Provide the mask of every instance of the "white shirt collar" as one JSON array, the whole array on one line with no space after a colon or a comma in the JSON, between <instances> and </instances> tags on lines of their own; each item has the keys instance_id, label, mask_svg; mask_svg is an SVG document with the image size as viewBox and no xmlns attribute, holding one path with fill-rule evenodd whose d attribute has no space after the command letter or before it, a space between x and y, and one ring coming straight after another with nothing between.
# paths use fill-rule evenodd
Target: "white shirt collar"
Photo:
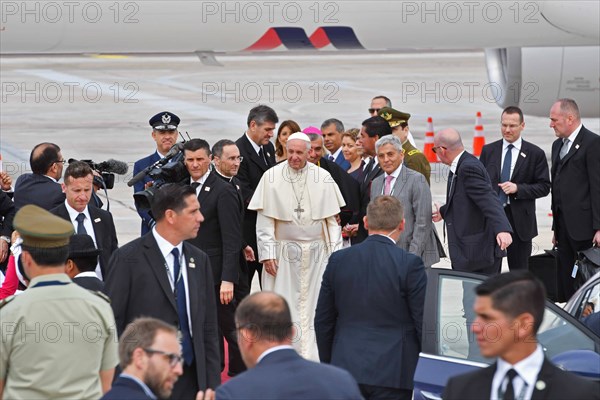
<instances>
[{"instance_id":1,"label":"white shirt collar","mask_svg":"<svg viewBox=\"0 0 600 400\"><path fill-rule=\"evenodd\" d=\"M152 228L152 233L163 256L166 259L168 255L170 255L174 247L178 248L180 255L182 254L182 250L183 242L181 242L176 246L174 246L157 232L156 227Z\"/></svg>"},{"instance_id":2,"label":"white shirt collar","mask_svg":"<svg viewBox=\"0 0 600 400\"><path fill-rule=\"evenodd\" d=\"M513 365L498 357L496 372L493 379L492 390L496 392L491 394L496 398L498 390L496 389L502 385L507 372L511 369L513 369L517 372L519 377L527 384L527 390L524 398L531 398L531 395L535 387L536 381L544 361L544 354L541 345L538 344L535 351L527 357ZM515 394L519 394L522 384L516 385Z\"/></svg>"},{"instance_id":3,"label":"white shirt collar","mask_svg":"<svg viewBox=\"0 0 600 400\"><path fill-rule=\"evenodd\" d=\"M293 346L289 345L279 345L270 348L265 351L259 356L257 360L257 364L265 357L269 354L270 354L276 351L287 349L294 349Z\"/></svg>"},{"instance_id":4,"label":"white shirt collar","mask_svg":"<svg viewBox=\"0 0 600 400\"><path fill-rule=\"evenodd\" d=\"M341 152L342 151L342 147L340 146L335 152L331 154L333 158L334 162L335 161Z\"/></svg>"},{"instance_id":5,"label":"white shirt collar","mask_svg":"<svg viewBox=\"0 0 600 400\"><path fill-rule=\"evenodd\" d=\"M50 176L46 175L43 175L46 177L52 180L53 182L58 183L58 181L54 178Z\"/></svg>"},{"instance_id":6,"label":"white shirt collar","mask_svg":"<svg viewBox=\"0 0 600 400\"><path fill-rule=\"evenodd\" d=\"M504 138L503 141L503 146L502 148L504 153L509 144L512 144L517 151L521 151L520 150L522 146L522 137L519 137L515 142L511 143L507 142Z\"/></svg>"},{"instance_id":7,"label":"white shirt collar","mask_svg":"<svg viewBox=\"0 0 600 400\"><path fill-rule=\"evenodd\" d=\"M76 218L80 213L80 212L76 210L68 204L67 200L66 199L64 203L68 213L71 220L71 221L75 221ZM84 210L81 212L82 213L86 216L86 219L91 221L91 217L89 213L89 206L86 206Z\"/></svg>"},{"instance_id":8,"label":"white shirt collar","mask_svg":"<svg viewBox=\"0 0 600 400\"><path fill-rule=\"evenodd\" d=\"M159 152L157 148L155 153L159 156L158 157L162 159L163 158L164 158L166 154L164 155Z\"/></svg>"},{"instance_id":9,"label":"white shirt collar","mask_svg":"<svg viewBox=\"0 0 600 400\"><path fill-rule=\"evenodd\" d=\"M402 163L401 163L398 168L394 171L390 175L394 177L394 180L397 179L401 171L402 167ZM388 175L387 173L386 173L385 174L386 179Z\"/></svg>"},{"instance_id":10,"label":"white shirt collar","mask_svg":"<svg viewBox=\"0 0 600 400\"><path fill-rule=\"evenodd\" d=\"M261 146L257 145L250 137L246 130L245 134L247 138L251 144L257 154L261 148Z\"/></svg>"},{"instance_id":11,"label":"white shirt collar","mask_svg":"<svg viewBox=\"0 0 600 400\"><path fill-rule=\"evenodd\" d=\"M97 278L95 271L84 271L86 272L81 272L74 277L74 278L85 277L92 277Z\"/></svg>"},{"instance_id":12,"label":"white shirt collar","mask_svg":"<svg viewBox=\"0 0 600 400\"><path fill-rule=\"evenodd\" d=\"M214 170L215 172L222 177L230 182L232 181L233 177L234 176L228 177L230 176L226 176L219 171L215 165Z\"/></svg>"},{"instance_id":13,"label":"white shirt collar","mask_svg":"<svg viewBox=\"0 0 600 400\"><path fill-rule=\"evenodd\" d=\"M583 126L581 122L578 127L570 134L568 138L570 142L570 144L574 143L574 142L580 131Z\"/></svg>"},{"instance_id":14,"label":"white shirt collar","mask_svg":"<svg viewBox=\"0 0 600 400\"><path fill-rule=\"evenodd\" d=\"M200 185L200 187L203 186L211 171L210 168L209 168L205 174L197 181L194 181L190 176L190 183L198 182Z\"/></svg>"},{"instance_id":15,"label":"white shirt collar","mask_svg":"<svg viewBox=\"0 0 600 400\"><path fill-rule=\"evenodd\" d=\"M452 162L450 166L450 171L454 174L456 173L457 165L460 158L463 154L466 151L464 150L458 154Z\"/></svg>"}]
</instances>

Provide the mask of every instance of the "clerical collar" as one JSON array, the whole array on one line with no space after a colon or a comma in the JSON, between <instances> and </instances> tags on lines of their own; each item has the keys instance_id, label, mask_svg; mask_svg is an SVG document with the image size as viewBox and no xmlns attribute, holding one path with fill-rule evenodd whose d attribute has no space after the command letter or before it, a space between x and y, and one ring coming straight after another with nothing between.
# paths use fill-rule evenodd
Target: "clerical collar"
<instances>
[{"instance_id":1,"label":"clerical collar","mask_svg":"<svg viewBox=\"0 0 600 400\"><path fill-rule=\"evenodd\" d=\"M457 165L459 161L461 156L465 153L465 150L463 150L455 157L450 166L450 171L454 174L456 173Z\"/></svg>"},{"instance_id":2,"label":"clerical collar","mask_svg":"<svg viewBox=\"0 0 600 400\"><path fill-rule=\"evenodd\" d=\"M226 180L226 181L231 182L233 178L233 176L230 177L226 176L223 174L215 167L213 170L214 171L221 177Z\"/></svg>"},{"instance_id":3,"label":"clerical collar","mask_svg":"<svg viewBox=\"0 0 600 400\"><path fill-rule=\"evenodd\" d=\"M261 146L260 146L253 141L248 134L246 130L245 134L248 140L254 149L257 154L258 154L261 148Z\"/></svg>"}]
</instances>

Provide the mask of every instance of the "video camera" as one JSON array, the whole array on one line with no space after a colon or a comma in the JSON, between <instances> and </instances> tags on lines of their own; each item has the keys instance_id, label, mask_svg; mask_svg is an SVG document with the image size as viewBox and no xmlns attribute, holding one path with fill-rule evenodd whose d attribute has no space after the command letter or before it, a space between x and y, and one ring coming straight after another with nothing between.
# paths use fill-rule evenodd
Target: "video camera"
<instances>
[{"instance_id":1,"label":"video camera","mask_svg":"<svg viewBox=\"0 0 600 400\"><path fill-rule=\"evenodd\" d=\"M147 176L151 177L153 181L153 185L139 192L134 193L134 199L135 205L138 210L150 210L153 198L156 190L166 183L179 183L190 176L184 163L184 158L183 145L185 140L174 145L164 157L140 172L126 184L130 187L141 181Z\"/></svg>"},{"instance_id":2,"label":"video camera","mask_svg":"<svg viewBox=\"0 0 600 400\"><path fill-rule=\"evenodd\" d=\"M94 174L94 184L100 188L105 189L114 189L115 174L123 175L128 172L128 165L124 162L112 159L100 163L96 163L91 160L81 160L69 159L68 162L71 163L75 161L79 161L87 163L92 169L100 174L100 176Z\"/></svg>"}]
</instances>

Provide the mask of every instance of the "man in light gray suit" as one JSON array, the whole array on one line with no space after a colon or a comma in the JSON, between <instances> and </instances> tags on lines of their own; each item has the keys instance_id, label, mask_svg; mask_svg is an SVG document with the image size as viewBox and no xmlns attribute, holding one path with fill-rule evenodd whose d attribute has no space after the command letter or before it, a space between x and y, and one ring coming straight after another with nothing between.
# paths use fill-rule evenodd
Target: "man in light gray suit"
<instances>
[{"instance_id":1,"label":"man in light gray suit","mask_svg":"<svg viewBox=\"0 0 600 400\"><path fill-rule=\"evenodd\" d=\"M376 153L380 167L385 173L373 180L371 187L371 200L381 195L390 195L396 197L404 207L405 229L396 243L399 247L422 258L424 265L429 268L440 260L434 227L431 219L432 211L432 200L429 186L423 175L410 169L403 165L404 153L400 139L391 135L387 135L378 140L375 145Z\"/></svg>"}]
</instances>

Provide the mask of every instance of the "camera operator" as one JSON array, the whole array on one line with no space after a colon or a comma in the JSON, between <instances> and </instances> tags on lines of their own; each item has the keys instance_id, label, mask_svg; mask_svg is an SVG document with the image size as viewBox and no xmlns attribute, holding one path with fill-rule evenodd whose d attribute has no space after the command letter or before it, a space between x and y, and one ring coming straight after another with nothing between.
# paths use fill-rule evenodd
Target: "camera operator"
<instances>
[{"instance_id":1,"label":"camera operator","mask_svg":"<svg viewBox=\"0 0 600 400\"><path fill-rule=\"evenodd\" d=\"M209 145L204 139L191 139L183 145L185 165L191 177L184 182L195 188L198 199L204 219L197 237L188 241L208 254L212 268L215 287L221 354L221 369L224 369L224 348L223 337L227 338L230 358L228 374L233 376L246 370L237 345L237 333L234 318L237 302L234 298L234 286L240 281L239 256L242 243L241 214L237 192L234 187L221 179L216 172L210 170L211 155Z\"/></svg>"},{"instance_id":2,"label":"camera operator","mask_svg":"<svg viewBox=\"0 0 600 400\"><path fill-rule=\"evenodd\" d=\"M181 119L176 115L168 111L164 111L153 116L148 122L152 128L152 137L156 144L156 151L150 155L135 162L133 174L134 176L148 167L158 161L166 155L177 140L178 133L177 129ZM150 231L153 224L153 220L147 210L140 210L138 207L138 214L142 217L141 230L141 236ZM151 182L151 177L147 176L141 181L137 182L134 186L134 194L144 190L146 183Z\"/></svg>"},{"instance_id":3,"label":"camera operator","mask_svg":"<svg viewBox=\"0 0 600 400\"><path fill-rule=\"evenodd\" d=\"M88 163L81 161L74 161L65 169L63 188L66 195L66 202L49 211L52 213L72 223L77 234L86 234L92 237L96 248L101 250L98 264L95 271L100 280L106 276L105 269L112 254L118 247L117 237L112 215L107 211L89 205L92 192L93 172Z\"/></svg>"}]
</instances>

